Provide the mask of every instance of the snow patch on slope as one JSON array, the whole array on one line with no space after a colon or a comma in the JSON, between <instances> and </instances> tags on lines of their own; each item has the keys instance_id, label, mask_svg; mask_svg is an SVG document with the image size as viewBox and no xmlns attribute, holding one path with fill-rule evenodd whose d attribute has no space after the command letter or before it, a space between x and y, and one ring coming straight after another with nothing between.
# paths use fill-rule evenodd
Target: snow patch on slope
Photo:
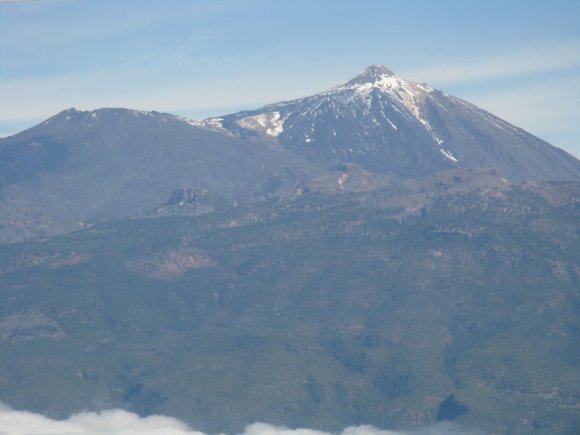
<instances>
[{"instance_id":1,"label":"snow patch on slope","mask_svg":"<svg viewBox=\"0 0 580 435\"><path fill-rule=\"evenodd\" d=\"M408 115L418 120L425 128L439 146L444 142L435 132L432 126L424 117L422 112L421 103L426 94L433 93L434 89L426 85L410 82L392 73L384 73L373 77L368 81L362 82L356 78L327 92L326 95L339 94L346 92L350 95L349 99L362 99L369 109L372 101L372 96L371 92L376 89L381 93L388 96L393 103L393 108ZM390 125L396 130L397 128L391 121L387 119Z\"/></svg>"},{"instance_id":2,"label":"snow patch on slope","mask_svg":"<svg viewBox=\"0 0 580 435\"><path fill-rule=\"evenodd\" d=\"M458 162L458 159L449 151L443 148L440 148L439 151L448 159L456 163Z\"/></svg>"},{"instance_id":3,"label":"snow patch on slope","mask_svg":"<svg viewBox=\"0 0 580 435\"><path fill-rule=\"evenodd\" d=\"M279 112L275 112L265 113L247 117L237 120L236 122L239 126L248 130L258 131L271 137L276 137L284 131L284 123Z\"/></svg>"},{"instance_id":4,"label":"snow patch on slope","mask_svg":"<svg viewBox=\"0 0 580 435\"><path fill-rule=\"evenodd\" d=\"M195 120L183 117L178 117L179 120L192 126L200 128L204 128L212 130L230 136L234 136L234 134L223 126L223 118L210 118L203 120Z\"/></svg>"},{"instance_id":5,"label":"snow patch on slope","mask_svg":"<svg viewBox=\"0 0 580 435\"><path fill-rule=\"evenodd\" d=\"M204 127L203 123L204 121L193 120L188 118L182 117L178 117L179 120L190 125L197 127Z\"/></svg>"}]
</instances>

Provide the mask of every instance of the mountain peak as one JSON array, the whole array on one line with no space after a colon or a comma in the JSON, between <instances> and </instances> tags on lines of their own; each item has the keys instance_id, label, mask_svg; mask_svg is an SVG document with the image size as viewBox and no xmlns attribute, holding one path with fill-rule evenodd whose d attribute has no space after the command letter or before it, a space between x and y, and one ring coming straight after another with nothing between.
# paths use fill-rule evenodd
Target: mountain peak
<instances>
[{"instance_id":1,"label":"mountain peak","mask_svg":"<svg viewBox=\"0 0 580 435\"><path fill-rule=\"evenodd\" d=\"M348 82L352 84L371 83L382 77L396 77L396 75L389 69L383 65L378 64L374 64L369 66L363 71Z\"/></svg>"}]
</instances>

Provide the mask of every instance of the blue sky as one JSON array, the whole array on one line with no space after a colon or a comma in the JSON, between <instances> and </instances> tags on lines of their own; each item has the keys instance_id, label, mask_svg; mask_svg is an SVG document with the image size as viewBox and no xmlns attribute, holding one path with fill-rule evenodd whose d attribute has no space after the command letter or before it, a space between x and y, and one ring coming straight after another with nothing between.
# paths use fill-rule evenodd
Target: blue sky
<instances>
[{"instance_id":1,"label":"blue sky","mask_svg":"<svg viewBox=\"0 0 580 435\"><path fill-rule=\"evenodd\" d=\"M0 136L11 135L69 107L87 110L103 107L121 107L162 111L200 118L313 94L349 79L370 64L384 64L404 78L425 83L474 103L556 145L580 158L580 0L485 0L356 0L54 0L0 1Z\"/></svg>"}]
</instances>

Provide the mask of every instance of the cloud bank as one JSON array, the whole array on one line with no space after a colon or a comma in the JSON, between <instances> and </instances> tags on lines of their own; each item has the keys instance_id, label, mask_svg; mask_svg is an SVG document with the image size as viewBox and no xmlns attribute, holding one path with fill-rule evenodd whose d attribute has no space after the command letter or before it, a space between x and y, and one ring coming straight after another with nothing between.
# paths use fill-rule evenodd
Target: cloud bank
<instances>
[{"instance_id":1,"label":"cloud bank","mask_svg":"<svg viewBox=\"0 0 580 435\"><path fill-rule=\"evenodd\" d=\"M14 410L0 403L0 435L205 435L204 433L193 430L184 423L174 418L158 415L144 417L122 410L110 410L99 412L86 412L73 415L65 420L54 420L36 413ZM477 432L467 432L449 424L444 423L429 428L408 432L381 430L371 426L353 426L345 429L338 435L475 435ZM255 423L246 427L242 435L333 435L327 432L308 429L293 429L262 423Z\"/></svg>"},{"instance_id":2,"label":"cloud bank","mask_svg":"<svg viewBox=\"0 0 580 435\"><path fill-rule=\"evenodd\" d=\"M42 415L24 411L16 411L2 406L0 410L0 435L144 435L202 435L201 433L190 430L185 424L175 419L163 416L151 416L142 418L135 414L121 410L111 410L98 413L83 413L72 415L69 419L61 421L53 420Z\"/></svg>"}]
</instances>

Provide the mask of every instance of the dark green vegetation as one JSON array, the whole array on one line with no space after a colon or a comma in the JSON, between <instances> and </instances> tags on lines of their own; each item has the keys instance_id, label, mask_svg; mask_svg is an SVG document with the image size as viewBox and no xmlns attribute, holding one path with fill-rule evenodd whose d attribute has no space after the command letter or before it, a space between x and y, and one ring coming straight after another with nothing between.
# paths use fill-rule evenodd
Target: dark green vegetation
<instances>
[{"instance_id":1,"label":"dark green vegetation","mask_svg":"<svg viewBox=\"0 0 580 435\"><path fill-rule=\"evenodd\" d=\"M374 192L328 195L312 192L282 201L229 208L199 217L176 217L118 221L41 242L0 246L0 398L15 407L61 416L83 409L121 407L145 414L162 413L178 417L205 431L240 430L245 423L257 421L335 430L351 424L373 424L386 428L417 427L448 419L470 427L498 433L573 433L580 425L580 199L578 183L510 186L494 175L463 171Z\"/></svg>"}]
</instances>

